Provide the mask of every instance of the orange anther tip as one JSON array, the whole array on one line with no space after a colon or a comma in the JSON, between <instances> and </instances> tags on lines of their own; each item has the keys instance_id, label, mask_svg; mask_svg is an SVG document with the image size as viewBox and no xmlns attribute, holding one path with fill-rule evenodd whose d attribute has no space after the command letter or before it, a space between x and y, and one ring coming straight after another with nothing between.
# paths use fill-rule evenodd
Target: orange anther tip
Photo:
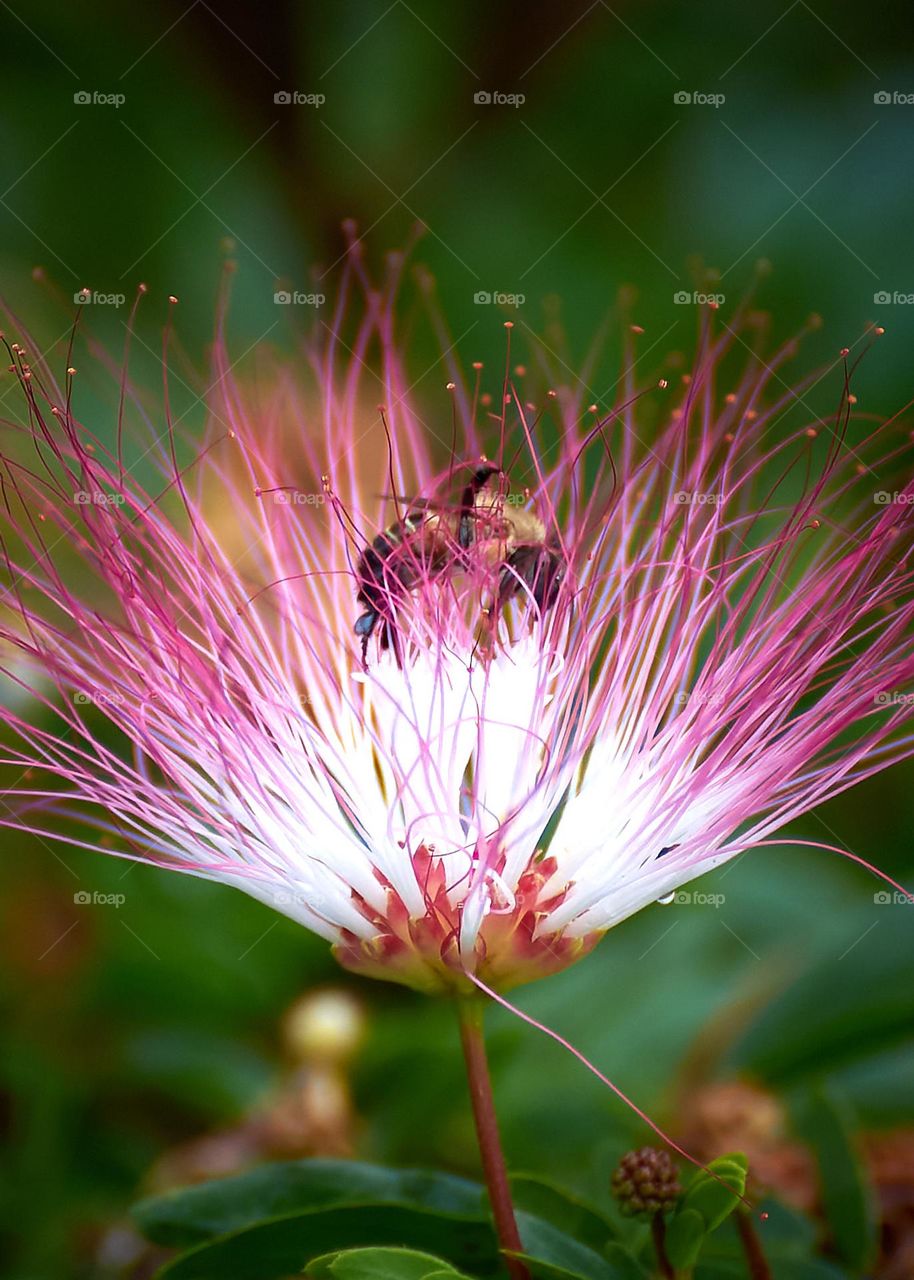
<instances>
[{"instance_id":1,"label":"orange anther tip","mask_svg":"<svg viewBox=\"0 0 914 1280\"><path fill-rule=\"evenodd\" d=\"M843 358L848 356L850 352L850 348L844 347L840 350L839 355Z\"/></svg>"},{"instance_id":2,"label":"orange anther tip","mask_svg":"<svg viewBox=\"0 0 914 1280\"><path fill-rule=\"evenodd\" d=\"M645 331L643 327L639 325L631 325L630 330L633 334L642 335Z\"/></svg>"},{"instance_id":3,"label":"orange anther tip","mask_svg":"<svg viewBox=\"0 0 914 1280\"><path fill-rule=\"evenodd\" d=\"M658 387L661 389L667 389L669 385L668 379L663 378L658 381Z\"/></svg>"},{"instance_id":4,"label":"orange anther tip","mask_svg":"<svg viewBox=\"0 0 914 1280\"><path fill-rule=\"evenodd\" d=\"M174 295L169 295L168 298L169 303L174 304L178 304L178 298Z\"/></svg>"},{"instance_id":5,"label":"orange anther tip","mask_svg":"<svg viewBox=\"0 0 914 1280\"><path fill-rule=\"evenodd\" d=\"M484 367L483 362L479 361L474 361L472 364L472 368L476 370L480 370Z\"/></svg>"},{"instance_id":6,"label":"orange anther tip","mask_svg":"<svg viewBox=\"0 0 914 1280\"><path fill-rule=\"evenodd\" d=\"M452 391L456 389L456 385L453 381L446 383L446 390Z\"/></svg>"},{"instance_id":7,"label":"orange anther tip","mask_svg":"<svg viewBox=\"0 0 914 1280\"><path fill-rule=\"evenodd\" d=\"M77 371L75 367L69 366L66 371L68 375L74 375Z\"/></svg>"},{"instance_id":8,"label":"orange anther tip","mask_svg":"<svg viewBox=\"0 0 914 1280\"><path fill-rule=\"evenodd\" d=\"M816 438L818 433L815 428L810 427L806 429L805 433L808 438L812 439Z\"/></svg>"}]
</instances>

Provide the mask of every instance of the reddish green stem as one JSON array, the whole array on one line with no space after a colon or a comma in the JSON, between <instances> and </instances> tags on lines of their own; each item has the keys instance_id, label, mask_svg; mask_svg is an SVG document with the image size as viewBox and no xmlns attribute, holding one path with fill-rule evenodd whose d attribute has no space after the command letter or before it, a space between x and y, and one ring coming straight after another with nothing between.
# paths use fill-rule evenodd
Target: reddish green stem
<instances>
[{"instance_id":1,"label":"reddish green stem","mask_svg":"<svg viewBox=\"0 0 914 1280\"><path fill-rule=\"evenodd\" d=\"M661 1274L665 1280L675 1280L675 1273L667 1257L665 1247L665 1223L662 1213L657 1213L652 1218L651 1225L653 1242Z\"/></svg>"},{"instance_id":2,"label":"reddish green stem","mask_svg":"<svg viewBox=\"0 0 914 1280\"><path fill-rule=\"evenodd\" d=\"M458 1005L462 1044L478 1143L496 1229L501 1248L509 1253L519 1253L523 1251L515 1216L505 1161L500 1139L483 1033L483 1004L478 998L459 1000ZM512 1280L531 1280L526 1266L516 1258L506 1256L505 1263Z\"/></svg>"},{"instance_id":3,"label":"reddish green stem","mask_svg":"<svg viewBox=\"0 0 914 1280\"><path fill-rule=\"evenodd\" d=\"M747 1261L751 1280L772 1280L771 1273L754 1225L751 1215L739 1210L736 1214L737 1224L741 1242Z\"/></svg>"}]
</instances>

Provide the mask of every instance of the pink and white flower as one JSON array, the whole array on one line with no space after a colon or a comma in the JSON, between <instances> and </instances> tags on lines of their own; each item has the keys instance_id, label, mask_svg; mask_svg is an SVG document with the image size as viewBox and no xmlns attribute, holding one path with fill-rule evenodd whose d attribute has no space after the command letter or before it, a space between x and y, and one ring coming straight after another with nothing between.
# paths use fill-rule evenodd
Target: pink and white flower
<instances>
[{"instance_id":1,"label":"pink and white flower","mask_svg":"<svg viewBox=\"0 0 914 1280\"><path fill-rule=\"evenodd\" d=\"M637 394L627 372L618 404L594 413L580 382L563 386L547 368L499 377L495 412L481 402L482 369L466 380L450 360L431 427L416 407L394 329L395 280L377 294L352 255L326 339L308 345L305 370L279 369L256 399L233 375L222 339L216 343L207 446L187 462L166 406L151 414L145 396L126 394L132 438L78 421L74 389L19 345L10 349L29 415L24 425L9 424L2 460L5 574L0 653L17 652L11 678L35 691L29 710L5 708L5 761L22 772L3 800L0 823L239 886L328 939L347 967L432 990L468 987L468 973L499 989L569 965L619 921L747 849L763 845L800 814L914 751L912 522L909 438L894 423L853 416L846 358L837 362L838 413L783 431L778 419L804 396L780 380L792 344L766 359L754 352L732 373L751 315L721 326L709 315L691 377ZM500 499L539 517L565 573L555 601L541 611L522 582L503 609L491 607L505 559L483 541L431 572L417 556L416 582L388 593L399 642L385 651L372 635L364 663L355 629L358 556L418 496L447 509L483 458L504 469L512 489ZM346 328L347 295L362 283L362 319ZM99 729L103 715L121 732L124 751ZM139 483L154 462L160 481Z\"/></svg>"}]
</instances>

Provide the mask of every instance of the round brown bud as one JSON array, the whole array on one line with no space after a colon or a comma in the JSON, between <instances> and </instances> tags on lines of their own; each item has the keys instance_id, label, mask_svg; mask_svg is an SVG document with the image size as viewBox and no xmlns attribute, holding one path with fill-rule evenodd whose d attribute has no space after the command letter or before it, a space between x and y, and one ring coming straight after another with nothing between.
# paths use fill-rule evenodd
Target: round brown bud
<instances>
[{"instance_id":1,"label":"round brown bud","mask_svg":"<svg viewBox=\"0 0 914 1280\"><path fill-rule=\"evenodd\" d=\"M624 1155L612 1176L611 1185L612 1192L625 1216L645 1218L671 1210L682 1192L677 1176L677 1169L670 1157L664 1150L645 1147Z\"/></svg>"}]
</instances>

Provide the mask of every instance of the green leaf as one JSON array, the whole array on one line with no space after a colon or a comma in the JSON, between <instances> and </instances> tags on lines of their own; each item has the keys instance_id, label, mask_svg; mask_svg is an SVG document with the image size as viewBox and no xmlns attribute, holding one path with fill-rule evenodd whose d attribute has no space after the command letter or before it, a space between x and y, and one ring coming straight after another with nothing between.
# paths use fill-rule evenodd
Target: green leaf
<instances>
[{"instance_id":1,"label":"green leaf","mask_svg":"<svg viewBox=\"0 0 914 1280\"><path fill-rule=\"evenodd\" d=\"M700 1253L707 1231L705 1220L697 1210L683 1208L675 1214L666 1231L665 1247L668 1258L675 1268L688 1268L694 1266Z\"/></svg>"},{"instance_id":2,"label":"green leaf","mask_svg":"<svg viewBox=\"0 0 914 1280\"><path fill-rule=\"evenodd\" d=\"M468 1280L441 1259L428 1254L401 1248L364 1248L326 1254L309 1262L305 1273L309 1280Z\"/></svg>"},{"instance_id":3,"label":"green leaf","mask_svg":"<svg viewBox=\"0 0 914 1280\"><path fill-rule=\"evenodd\" d=\"M612 1261L568 1235L550 1223L524 1212L518 1212L516 1216L524 1251L523 1257L534 1275L545 1277L584 1277L588 1280L628 1280L631 1273L620 1261Z\"/></svg>"},{"instance_id":4,"label":"green leaf","mask_svg":"<svg viewBox=\"0 0 914 1280\"><path fill-rule=\"evenodd\" d=\"M522 1253L512 1255L525 1263L530 1274L532 1280L585 1280L585 1273L570 1270L532 1257Z\"/></svg>"},{"instance_id":5,"label":"green leaf","mask_svg":"<svg viewBox=\"0 0 914 1280\"><path fill-rule=\"evenodd\" d=\"M846 1103L832 1090L820 1086L804 1094L794 1107L794 1125L800 1136L813 1148L818 1162L823 1203L826 1217L837 1254L855 1270L865 1270L876 1249L876 1226L872 1194L863 1169L853 1145L853 1117Z\"/></svg>"},{"instance_id":6,"label":"green leaf","mask_svg":"<svg viewBox=\"0 0 914 1280\"><path fill-rule=\"evenodd\" d=\"M517 1211L524 1211L548 1222L596 1252L603 1252L607 1244L615 1235L613 1224L597 1210L575 1195L546 1179L524 1174L511 1177L512 1198Z\"/></svg>"},{"instance_id":7,"label":"green leaf","mask_svg":"<svg viewBox=\"0 0 914 1280\"><path fill-rule=\"evenodd\" d=\"M815 1256L818 1232L813 1223L802 1215L772 1199L767 1199L761 1207L769 1214L767 1220L756 1223L756 1233L772 1272L773 1280L850 1280L850 1273ZM705 1238L700 1260L694 1274L695 1280L746 1280L746 1259L735 1221L732 1215L717 1232Z\"/></svg>"},{"instance_id":8,"label":"green leaf","mask_svg":"<svg viewBox=\"0 0 914 1280\"><path fill-rule=\"evenodd\" d=\"M787 1259L783 1260L769 1259L772 1271L772 1280L855 1280L855 1276L828 1263L820 1260ZM694 1280L746 1280L746 1266L745 1257L738 1260L703 1262L694 1270Z\"/></svg>"},{"instance_id":9,"label":"green leaf","mask_svg":"<svg viewBox=\"0 0 914 1280\"><path fill-rule=\"evenodd\" d=\"M730 1054L726 1065L737 1070L748 1070L769 1082L783 1084L823 1075L823 1071L865 1059L872 1054L911 1042L911 1027L914 1022L914 984L904 980L911 954L910 907L894 912L887 910L879 924L879 948L860 948L850 966L841 958L822 964L802 977L765 1008Z\"/></svg>"},{"instance_id":10,"label":"green leaf","mask_svg":"<svg viewBox=\"0 0 914 1280\"><path fill-rule=\"evenodd\" d=\"M482 1186L469 1180L445 1174L413 1170L393 1170L354 1161L313 1159L265 1164L244 1174L174 1191L142 1201L132 1211L139 1228L153 1242L169 1246L187 1246L256 1225L262 1221L322 1208L362 1204L396 1204L484 1220L487 1214Z\"/></svg>"},{"instance_id":11,"label":"green leaf","mask_svg":"<svg viewBox=\"0 0 914 1280\"><path fill-rule=\"evenodd\" d=\"M271 1069L269 1063L227 1037L178 1027L144 1031L128 1039L124 1045L122 1066L139 1085L153 1087L189 1106L197 1108L206 1115L221 1119L243 1113L271 1084Z\"/></svg>"},{"instance_id":12,"label":"green leaf","mask_svg":"<svg viewBox=\"0 0 914 1280\"><path fill-rule=\"evenodd\" d=\"M443 1265L465 1269L479 1276L499 1274L502 1264L483 1188L469 1180L431 1172L389 1170L353 1161L305 1160L265 1165L246 1174L180 1190L142 1202L133 1212L144 1233L158 1244L193 1247L159 1272L170 1280L225 1280L268 1280L299 1271L314 1258L347 1250L400 1246L444 1258ZM618 1246L611 1261L600 1254L611 1230L596 1212L547 1184L528 1190L552 1215L581 1226L598 1247L590 1248L554 1223L528 1213L517 1214L525 1253L553 1274L585 1275L591 1280L630 1280L639 1273L633 1259Z\"/></svg>"},{"instance_id":13,"label":"green leaf","mask_svg":"<svg viewBox=\"0 0 914 1280\"><path fill-rule=\"evenodd\" d=\"M747 1172L747 1161L743 1155L737 1153L715 1159L710 1163L707 1170L698 1170L667 1226L666 1239L666 1250L673 1267L688 1268L695 1265L707 1235L717 1229L737 1206L740 1195L744 1194Z\"/></svg>"},{"instance_id":14,"label":"green leaf","mask_svg":"<svg viewBox=\"0 0 914 1280\"><path fill-rule=\"evenodd\" d=\"M623 1245L616 1242L610 1242L606 1247L604 1251L606 1258L615 1268L622 1280L645 1280L649 1273L636 1256Z\"/></svg>"},{"instance_id":15,"label":"green leaf","mask_svg":"<svg viewBox=\"0 0 914 1280\"><path fill-rule=\"evenodd\" d=\"M698 1170L687 1190L681 1204L682 1210L697 1211L704 1221L706 1232L714 1231L736 1207L745 1191L748 1163L743 1154L733 1154L713 1160L708 1166L709 1172Z\"/></svg>"}]
</instances>

